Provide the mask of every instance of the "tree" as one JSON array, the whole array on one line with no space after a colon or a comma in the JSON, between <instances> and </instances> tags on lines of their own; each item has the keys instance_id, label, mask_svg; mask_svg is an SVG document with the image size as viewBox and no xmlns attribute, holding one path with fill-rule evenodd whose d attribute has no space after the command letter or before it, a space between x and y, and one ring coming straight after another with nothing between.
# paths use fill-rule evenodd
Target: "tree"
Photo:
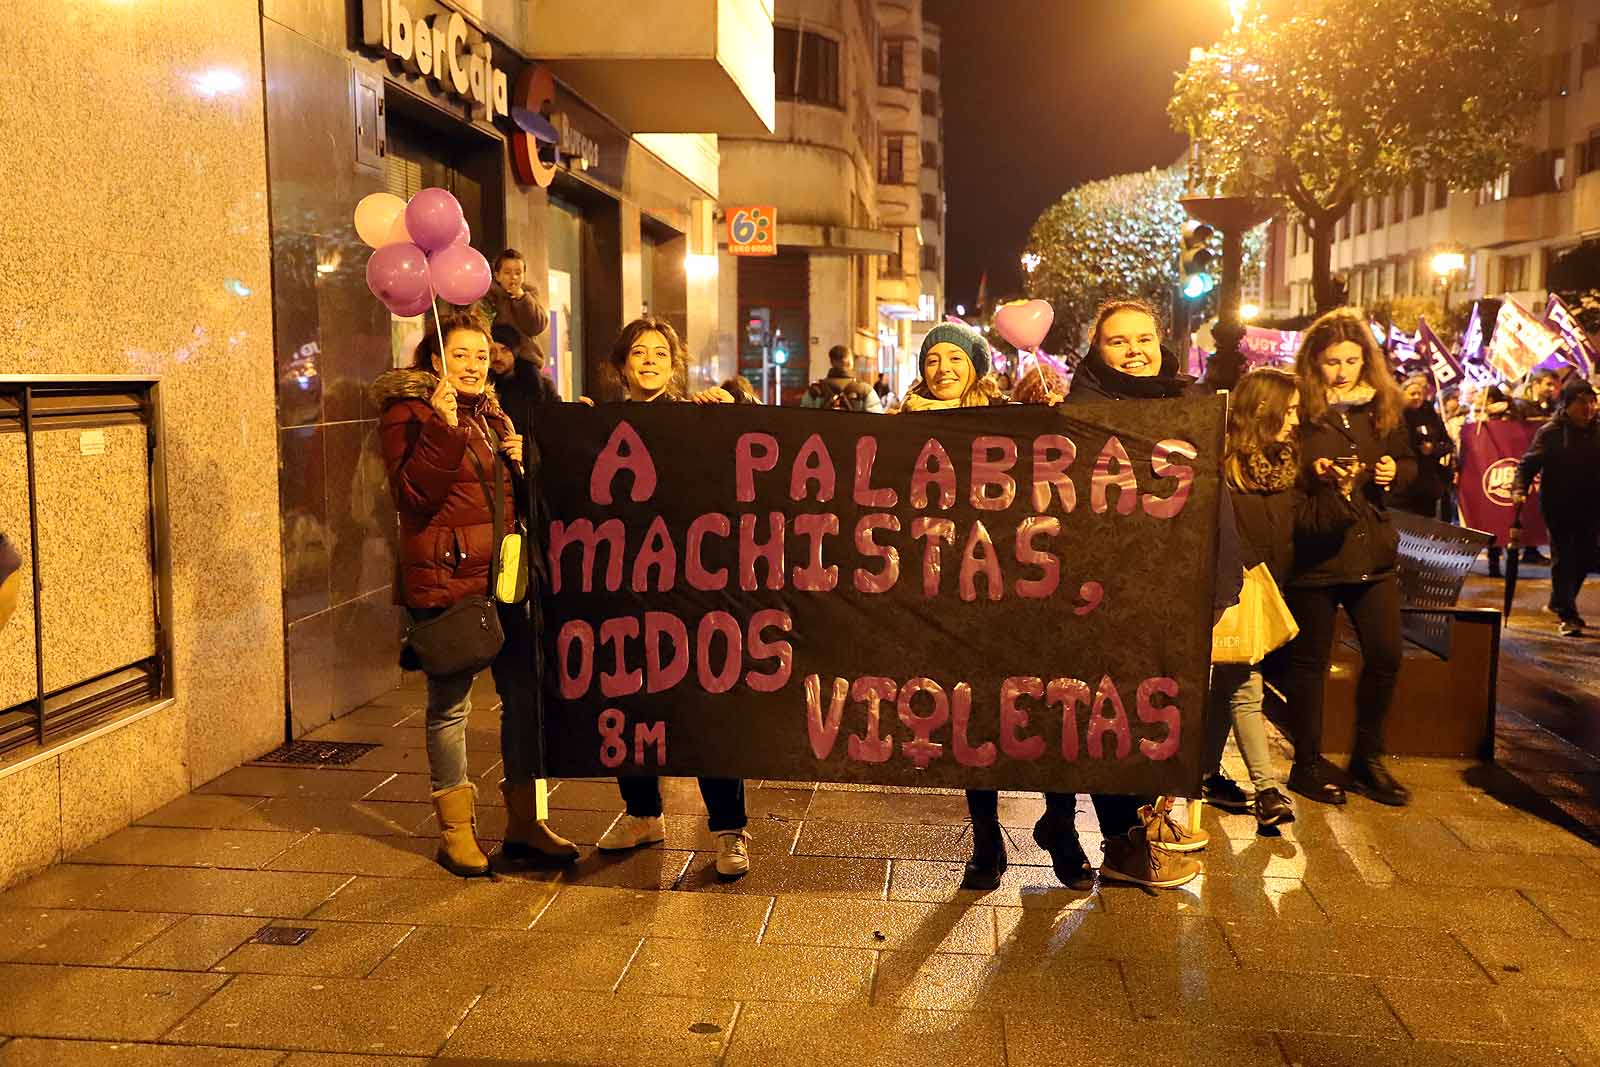
<instances>
[{"instance_id":1,"label":"tree","mask_svg":"<svg viewBox=\"0 0 1600 1067\"><path fill-rule=\"evenodd\" d=\"M1029 235L1028 250L1039 257L1037 267L1025 277L1028 295L1050 301L1056 315L1051 337L1073 346L1092 323L1096 307L1106 299L1133 297L1146 300L1165 313L1179 280L1177 263L1181 228L1187 217L1178 201L1185 189L1181 169L1150 170L1087 183L1070 190L1038 217ZM1246 239L1246 267L1260 258L1262 235L1257 231Z\"/></svg>"},{"instance_id":2,"label":"tree","mask_svg":"<svg viewBox=\"0 0 1600 1067\"><path fill-rule=\"evenodd\" d=\"M1179 78L1168 110L1174 126L1199 144L1198 180L1233 195L1273 196L1288 200L1312 239L1314 293L1319 311L1337 306L1330 267L1334 227L1359 197L1401 189L1418 178L1445 181L1454 189L1468 189L1494 180L1526 153L1523 144L1538 101L1538 70L1531 42L1533 31L1493 0L1247 0L1236 27L1210 49L1196 54Z\"/></svg>"}]
</instances>

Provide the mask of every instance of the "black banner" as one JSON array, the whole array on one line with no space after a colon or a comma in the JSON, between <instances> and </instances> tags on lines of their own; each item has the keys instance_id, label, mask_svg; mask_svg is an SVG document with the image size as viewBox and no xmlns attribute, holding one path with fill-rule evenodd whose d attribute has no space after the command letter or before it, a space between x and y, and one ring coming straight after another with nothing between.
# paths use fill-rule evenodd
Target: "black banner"
<instances>
[{"instance_id":1,"label":"black banner","mask_svg":"<svg viewBox=\"0 0 1600 1067\"><path fill-rule=\"evenodd\" d=\"M736 405L634 404L544 407L537 429L547 521L541 533L552 572L546 598L546 771L557 776L657 774L1196 795L1202 771L1202 713L1208 679L1224 401L1207 398L1062 407L1018 406L890 416Z\"/></svg>"}]
</instances>

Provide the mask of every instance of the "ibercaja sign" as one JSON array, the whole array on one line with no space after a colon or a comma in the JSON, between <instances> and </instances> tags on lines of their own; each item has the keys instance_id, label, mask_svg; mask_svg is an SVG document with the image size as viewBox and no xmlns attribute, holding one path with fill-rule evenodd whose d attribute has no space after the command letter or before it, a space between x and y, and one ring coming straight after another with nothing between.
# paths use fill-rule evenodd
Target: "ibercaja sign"
<instances>
[{"instance_id":1,"label":"ibercaja sign","mask_svg":"<svg viewBox=\"0 0 1600 1067\"><path fill-rule=\"evenodd\" d=\"M475 28L471 26L461 14L428 0L362 0L362 44L383 52L412 72L445 92L471 103L477 116L491 121L510 116L508 75L493 65L491 43Z\"/></svg>"}]
</instances>

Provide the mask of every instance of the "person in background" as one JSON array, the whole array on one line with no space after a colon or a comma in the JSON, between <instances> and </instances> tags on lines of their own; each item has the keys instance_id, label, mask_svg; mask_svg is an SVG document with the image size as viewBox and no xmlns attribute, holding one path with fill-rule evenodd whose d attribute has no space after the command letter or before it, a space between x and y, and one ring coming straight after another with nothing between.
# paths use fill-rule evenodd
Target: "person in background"
<instances>
[{"instance_id":1,"label":"person in background","mask_svg":"<svg viewBox=\"0 0 1600 1067\"><path fill-rule=\"evenodd\" d=\"M879 372L873 386L873 390L878 395L883 411L888 412L897 406L898 400L894 395L889 383L887 373Z\"/></svg>"},{"instance_id":2,"label":"person in background","mask_svg":"<svg viewBox=\"0 0 1600 1067\"><path fill-rule=\"evenodd\" d=\"M1316 467L1314 481L1302 482L1296 436L1301 401L1294 375L1276 368L1259 368L1242 376L1230 398L1223 472L1247 567L1265 564L1280 588L1293 572L1295 536L1337 536L1355 520L1349 497L1354 480L1326 461ZM1262 671L1248 664L1218 663L1213 666L1206 721L1208 738L1202 796L1221 810L1240 813L1253 812L1261 829L1294 821L1294 812L1273 771L1263 711ZM1230 725L1254 788L1254 801L1220 769Z\"/></svg>"},{"instance_id":3,"label":"person in background","mask_svg":"<svg viewBox=\"0 0 1600 1067\"><path fill-rule=\"evenodd\" d=\"M488 593L498 533L504 535L527 510L526 492L517 492L523 469L523 438L500 407L489 379L491 341L480 318L466 311L447 315L418 345L412 368L385 372L372 385L370 395L380 413L379 430L382 452L399 518L396 595L415 623L435 618L468 595ZM565 864L576 860L579 850L538 819L536 759L540 676L526 649L538 646L532 603L526 598L518 604L495 602L506 639L490 668L501 703L500 733L507 825L500 856L513 865ZM461 876L485 875L491 867L476 838L475 787L468 774L466 735L474 673L427 676L426 743L432 796L441 837L437 858L446 869ZM413 652L407 647L401 665L419 669Z\"/></svg>"},{"instance_id":4,"label":"person in background","mask_svg":"<svg viewBox=\"0 0 1600 1067\"><path fill-rule=\"evenodd\" d=\"M1437 406L1451 444L1453 458L1447 470L1447 489L1440 506L1440 516L1443 521L1453 524L1459 524L1459 479L1461 448L1461 436L1469 411L1468 405L1463 402L1462 391L1455 386L1441 391L1437 400Z\"/></svg>"},{"instance_id":5,"label":"person in background","mask_svg":"<svg viewBox=\"0 0 1600 1067\"><path fill-rule=\"evenodd\" d=\"M1424 374L1414 374L1406 378L1401 388L1404 420L1413 452L1417 458L1418 475L1403 495L1391 494L1391 502L1396 509L1432 518L1439 518L1441 503L1448 494L1454 462L1454 451L1447 428L1437 410L1426 402L1430 381Z\"/></svg>"},{"instance_id":6,"label":"person in background","mask_svg":"<svg viewBox=\"0 0 1600 1067\"><path fill-rule=\"evenodd\" d=\"M834 345L828 353L830 368L827 374L810 385L801 400L801 406L808 408L826 408L877 413L883 413L882 400L877 392L857 379L854 372L854 355L845 345Z\"/></svg>"},{"instance_id":7,"label":"person in background","mask_svg":"<svg viewBox=\"0 0 1600 1067\"><path fill-rule=\"evenodd\" d=\"M724 381L720 387L725 392L733 398L733 402L737 404L760 404L761 401L749 379L742 375L738 375Z\"/></svg>"},{"instance_id":8,"label":"person in background","mask_svg":"<svg viewBox=\"0 0 1600 1067\"><path fill-rule=\"evenodd\" d=\"M1355 520L1337 535L1297 536L1294 566L1284 597L1302 632L1286 648L1285 700L1302 718L1292 738L1296 752L1288 784L1292 791L1320 803L1343 804L1346 793L1322 753L1324 686L1331 659L1337 613L1342 606L1354 626L1363 661L1356 691L1357 729L1347 777L1351 786L1382 804L1401 806L1409 802L1409 792L1394 779L1384 762L1384 731L1401 665L1401 595L1396 572L1398 537L1387 511L1390 496L1404 496L1417 473L1402 413L1402 400L1363 314L1345 307L1323 315L1307 330L1296 358L1302 412L1299 439L1303 482L1313 482L1331 465L1354 482Z\"/></svg>"},{"instance_id":9,"label":"person in background","mask_svg":"<svg viewBox=\"0 0 1600 1067\"><path fill-rule=\"evenodd\" d=\"M1527 421L1543 422L1555 414L1556 399L1560 388L1560 378L1555 371L1544 368L1537 368L1529 372L1516 398L1510 401L1509 416Z\"/></svg>"},{"instance_id":10,"label":"person in background","mask_svg":"<svg viewBox=\"0 0 1600 1067\"><path fill-rule=\"evenodd\" d=\"M1575 376L1563 386L1556 414L1539 429L1518 467L1513 499L1520 505L1526 502L1528 488L1535 477L1541 477L1540 509L1549 531L1553 558L1551 592L1546 609L1558 617L1561 636L1581 636L1586 625L1577 608L1577 598L1589 570L1593 565L1600 528L1600 433L1596 427L1596 392L1587 380Z\"/></svg>"},{"instance_id":11,"label":"person in background","mask_svg":"<svg viewBox=\"0 0 1600 1067\"><path fill-rule=\"evenodd\" d=\"M1011 396L1016 403L1053 405L1063 402L1069 390L1068 382L1054 369L1042 363L1036 363L1024 373Z\"/></svg>"},{"instance_id":12,"label":"person in background","mask_svg":"<svg viewBox=\"0 0 1600 1067\"><path fill-rule=\"evenodd\" d=\"M543 369L546 357L538 340L548 327L548 315L539 302L537 288L529 283L526 277L526 261L520 252L513 248L507 248L494 259L494 277L489 290L477 303L475 310L489 326L508 325L515 327L522 338L514 352L517 358L531 363L535 369Z\"/></svg>"},{"instance_id":13,"label":"person in background","mask_svg":"<svg viewBox=\"0 0 1600 1067\"><path fill-rule=\"evenodd\" d=\"M664 319L643 316L624 327L613 346L606 365L630 403L684 402L684 383L687 378L687 353L672 326ZM708 815L708 827L717 840L715 870L725 880L744 876L750 868L744 783L742 779L701 777L698 784ZM596 848L613 853L664 842L665 830L659 776L626 776L616 779L626 810L598 840ZM692 398L697 403L734 403L733 397L720 387L703 391Z\"/></svg>"},{"instance_id":14,"label":"person in background","mask_svg":"<svg viewBox=\"0 0 1600 1067\"><path fill-rule=\"evenodd\" d=\"M561 402L553 381L541 372L539 364L517 354L525 349L525 338L516 327L505 321L493 325L491 329L491 378L501 406L513 420L517 430L526 440L531 434L532 408L541 404Z\"/></svg>"},{"instance_id":15,"label":"person in background","mask_svg":"<svg viewBox=\"0 0 1600 1067\"><path fill-rule=\"evenodd\" d=\"M0 628L4 627L14 612L20 597L21 577L21 558L16 548L3 533L0 533Z\"/></svg>"}]
</instances>

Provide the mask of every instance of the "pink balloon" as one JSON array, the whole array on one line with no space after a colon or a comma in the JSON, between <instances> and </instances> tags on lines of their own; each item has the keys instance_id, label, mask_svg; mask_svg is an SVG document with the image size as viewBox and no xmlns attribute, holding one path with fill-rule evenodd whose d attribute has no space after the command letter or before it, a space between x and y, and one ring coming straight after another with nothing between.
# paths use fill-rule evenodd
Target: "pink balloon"
<instances>
[{"instance_id":1,"label":"pink balloon","mask_svg":"<svg viewBox=\"0 0 1600 1067\"><path fill-rule=\"evenodd\" d=\"M465 306L474 303L488 291L492 278L490 266L484 256L469 245L455 244L434 253L429 258L429 271L435 290L441 298L454 305Z\"/></svg>"},{"instance_id":2,"label":"pink balloon","mask_svg":"<svg viewBox=\"0 0 1600 1067\"><path fill-rule=\"evenodd\" d=\"M1037 348L1045 338L1053 322L1053 309L1046 301L1035 299L1024 302L1014 302L1002 306L994 315L994 326L1001 337L1020 350L1031 350Z\"/></svg>"},{"instance_id":3,"label":"pink balloon","mask_svg":"<svg viewBox=\"0 0 1600 1067\"><path fill-rule=\"evenodd\" d=\"M456 237L452 243L454 245L466 245L471 243L471 232L470 227L464 217L461 222L460 229Z\"/></svg>"},{"instance_id":4,"label":"pink balloon","mask_svg":"<svg viewBox=\"0 0 1600 1067\"><path fill-rule=\"evenodd\" d=\"M366 275L369 288L378 299L387 305L411 305L432 295L428 259L421 249L413 244L390 244L374 251L367 262Z\"/></svg>"},{"instance_id":5,"label":"pink balloon","mask_svg":"<svg viewBox=\"0 0 1600 1067\"><path fill-rule=\"evenodd\" d=\"M420 191L411 198L405 212L406 226L414 243L429 252L435 252L448 247L456 240L464 220L462 209L454 196L442 188L430 187Z\"/></svg>"},{"instance_id":6,"label":"pink balloon","mask_svg":"<svg viewBox=\"0 0 1600 1067\"><path fill-rule=\"evenodd\" d=\"M405 318L410 318L425 314L433 306L433 297L431 293L423 296L416 301L410 303L396 302L386 304L387 309L395 316Z\"/></svg>"}]
</instances>

